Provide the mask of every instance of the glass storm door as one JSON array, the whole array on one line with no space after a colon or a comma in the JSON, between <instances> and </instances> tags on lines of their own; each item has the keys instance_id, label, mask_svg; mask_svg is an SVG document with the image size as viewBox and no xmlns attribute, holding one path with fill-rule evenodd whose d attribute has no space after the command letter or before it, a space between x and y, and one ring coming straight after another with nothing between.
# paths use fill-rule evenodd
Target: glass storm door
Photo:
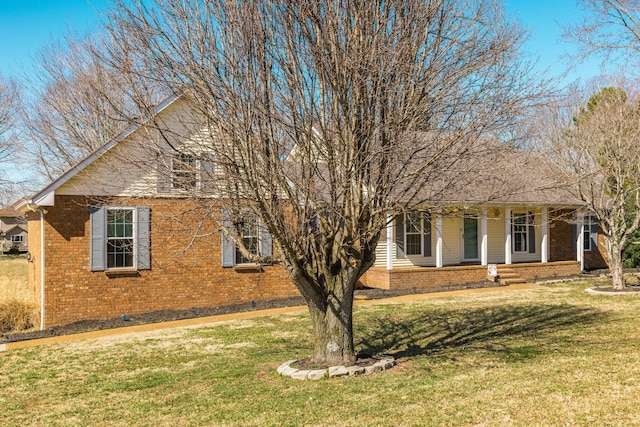
<instances>
[{"instance_id":1,"label":"glass storm door","mask_svg":"<svg viewBox=\"0 0 640 427\"><path fill-rule=\"evenodd\" d=\"M477 216L469 214L465 214L463 220L463 260L467 261L470 260L479 260L478 239L478 220Z\"/></svg>"}]
</instances>

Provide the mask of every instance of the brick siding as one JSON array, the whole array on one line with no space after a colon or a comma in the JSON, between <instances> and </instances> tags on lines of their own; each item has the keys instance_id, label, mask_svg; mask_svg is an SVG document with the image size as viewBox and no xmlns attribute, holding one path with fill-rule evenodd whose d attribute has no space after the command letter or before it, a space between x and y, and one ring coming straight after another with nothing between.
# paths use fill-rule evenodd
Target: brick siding
<instances>
[{"instance_id":1,"label":"brick siding","mask_svg":"<svg viewBox=\"0 0 640 427\"><path fill-rule=\"evenodd\" d=\"M252 270L243 272L221 267L221 236L212 221L208 221L196 204L191 205L183 200L116 199L108 201L110 206L151 206L151 269L119 274L90 271L90 235L89 200L83 197L56 196L55 206L47 208L45 219L45 327L67 324L81 320L114 318L123 314L132 315L159 310L177 310L285 298L300 295L281 265L264 266L261 271ZM30 263L29 277L32 290L36 294L39 287L40 246L39 235L40 224L39 213L29 215L29 243L34 261Z\"/></svg>"}]
</instances>

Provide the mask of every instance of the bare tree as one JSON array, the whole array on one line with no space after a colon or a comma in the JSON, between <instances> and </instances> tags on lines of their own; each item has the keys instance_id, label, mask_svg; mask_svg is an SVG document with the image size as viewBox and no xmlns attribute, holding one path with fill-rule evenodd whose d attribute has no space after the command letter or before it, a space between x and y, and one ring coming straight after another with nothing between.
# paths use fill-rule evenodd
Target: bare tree
<instances>
[{"instance_id":1,"label":"bare tree","mask_svg":"<svg viewBox=\"0 0 640 427\"><path fill-rule=\"evenodd\" d=\"M614 289L623 289L625 285L623 274L623 253L629 243L629 239L640 226L640 107L635 98L629 99L625 91L617 87L607 87L591 96L585 106L584 90L574 93L570 105L556 106L547 117L549 121L541 120L548 158L552 160L557 174L573 195L585 203L586 210L585 214L594 216L607 239L605 256L611 271Z\"/></svg>"},{"instance_id":2,"label":"bare tree","mask_svg":"<svg viewBox=\"0 0 640 427\"><path fill-rule=\"evenodd\" d=\"M180 152L179 140L197 140L211 166L203 169L213 192L224 197L214 208L227 214L212 213L229 239L233 239L248 260L281 262L307 302L312 319L316 362L347 363L354 361L352 307L355 284L374 262L376 245L392 214L438 199L472 179L477 159L512 142L485 144L505 137L541 93L518 51L524 36L517 26L506 22L498 2L487 0L298 1L290 0L232 1L117 1L106 25L114 42L103 56L115 70L122 52L143 64L137 72L145 70L147 79L172 87L177 94L186 93L195 114L182 136L160 126L164 147ZM268 258L252 250L249 230L256 224L269 230L276 251ZM182 189L196 188L189 170L197 150L178 159L184 167ZM202 205L214 207L214 199L206 198ZM193 138L197 126L207 130ZM249 210L258 220L250 220L245 209ZM199 187L193 198L203 196Z\"/></svg>"},{"instance_id":3,"label":"bare tree","mask_svg":"<svg viewBox=\"0 0 640 427\"><path fill-rule=\"evenodd\" d=\"M18 85L13 81L5 81L0 75L0 164L7 165L13 156L17 156L22 148L17 127L21 96ZM12 177L7 175L5 167L0 174L0 198L3 205L15 199L16 182Z\"/></svg>"},{"instance_id":4,"label":"bare tree","mask_svg":"<svg viewBox=\"0 0 640 427\"><path fill-rule=\"evenodd\" d=\"M157 102L159 95L148 81L138 81L135 73L124 74L107 66L96 53L103 50L110 41L105 35L95 34L85 37L68 34L62 42L53 42L39 52L34 61L34 70L27 80L32 92L22 110L22 118L26 133L31 142L30 157L36 168L49 179L53 179L93 151L104 144L144 114L132 99L144 99L146 103ZM121 55L121 61L126 62L126 58Z\"/></svg>"},{"instance_id":5,"label":"bare tree","mask_svg":"<svg viewBox=\"0 0 640 427\"><path fill-rule=\"evenodd\" d=\"M567 25L564 29L565 38L575 41L579 49L577 57L582 59L594 55L602 55L605 59L624 58L629 60L636 66L640 49L640 3L636 0L579 0L578 3L586 13L584 18L574 25Z\"/></svg>"}]
</instances>

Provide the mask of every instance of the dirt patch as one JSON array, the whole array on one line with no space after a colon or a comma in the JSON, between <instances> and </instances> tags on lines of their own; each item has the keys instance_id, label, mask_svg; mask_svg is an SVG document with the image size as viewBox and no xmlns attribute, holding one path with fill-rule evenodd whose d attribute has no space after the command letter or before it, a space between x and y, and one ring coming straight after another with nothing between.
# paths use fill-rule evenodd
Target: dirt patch
<instances>
[{"instance_id":1,"label":"dirt patch","mask_svg":"<svg viewBox=\"0 0 640 427\"><path fill-rule=\"evenodd\" d=\"M88 320L72 323L67 325L49 328L42 331L33 331L3 334L1 342L11 342L65 335L144 324L148 324L203 317L284 307L288 307L306 305L303 297L293 297L293 298L236 304L218 307L192 308L188 310L164 310L135 315L130 315L103 320ZM492 283L482 282L436 289L419 289L415 288L395 290L372 289L368 288L355 290L355 300L388 298L401 295L430 293L442 291L496 286Z\"/></svg>"}]
</instances>

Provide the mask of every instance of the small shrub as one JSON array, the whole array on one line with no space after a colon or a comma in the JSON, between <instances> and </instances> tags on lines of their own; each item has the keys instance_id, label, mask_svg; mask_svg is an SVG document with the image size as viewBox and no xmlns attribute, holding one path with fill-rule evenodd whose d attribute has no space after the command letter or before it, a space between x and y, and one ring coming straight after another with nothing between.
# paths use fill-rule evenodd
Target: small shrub
<instances>
[{"instance_id":1,"label":"small shrub","mask_svg":"<svg viewBox=\"0 0 640 427\"><path fill-rule=\"evenodd\" d=\"M37 305L31 302L16 299L12 299L2 303L0 303L0 333L16 332L30 329L36 326L39 320L39 310Z\"/></svg>"},{"instance_id":2,"label":"small shrub","mask_svg":"<svg viewBox=\"0 0 640 427\"><path fill-rule=\"evenodd\" d=\"M7 254L12 255L18 255L20 254L20 250L18 246L14 244L9 250L7 253Z\"/></svg>"}]
</instances>

